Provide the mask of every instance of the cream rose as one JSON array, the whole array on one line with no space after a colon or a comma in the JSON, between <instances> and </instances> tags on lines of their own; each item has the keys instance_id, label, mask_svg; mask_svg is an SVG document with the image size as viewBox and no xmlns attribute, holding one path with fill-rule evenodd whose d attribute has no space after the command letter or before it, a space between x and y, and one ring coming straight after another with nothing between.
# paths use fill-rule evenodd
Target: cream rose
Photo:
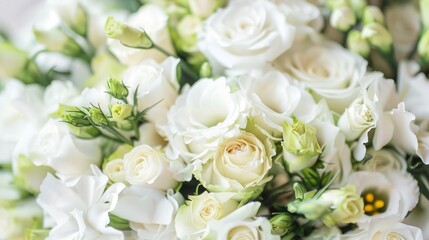
<instances>
[{"instance_id":1,"label":"cream rose","mask_svg":"<svg viewBox=\"0 0 429 240\"><path fill-rule=\"evenodd\" d=\"M319 42L303 43L294 47L293 51L285 53L275 64L277 68L288 74L299 83L309 88L314 92L314 96L318 99L324 98L327 102L331 110L341 113L360 93L360 85L364 83L363 78L366 72L367 62L359 56L343 48L336 43L320 40Z\"/></svg>"},{"instance_id":2,"label":"cream rose","mask_svg":"<svg viewBox=\"0 0 429 240\"><path fill-rule=\"evenodd\" d=\"M145 4L135 13L128 18L127 23L134 27L144 29L154 43L173 54L175 53L169 34L167 26L168 22L168 16L161 7L154 4ZM123 45L117 40L109 39L108 44L109 48L116 57L124 64L129 66L136 65L145 60L152 59L157 62L161 62L167 58L167 56L155 49L150 49L146 50L130 48Z\"/></svg>"},{"instance_id":3,"label":"cream rose","mask_svg":"<svg viewBox=\"0 0 429 240\"><path fill-rule=\"evenodd\" d=\"M227 84L225 78L220 78L216 80L208 79L201 79L190 88L184 90L170 110L167 115L168 123L163 127L163 131L167 137L169 142L166 151L167 158L172 160L171 162L173 169L179 180L190 180L192 175L193 164L196 160L204 163L209 159L216 150L218 146L224 139L236 136L240 134L240 129L245 127L246 121L246 103L240 91L232 92Z\"/></svg>"},{"instance_id":4,"label":"cream rose","mask_svg":"<svg viewBox=\"0 0 429 240\"><path fill-rule=\"evenodd\" d=\"M210 221L219 220L227 215L237 209L239 202L232 199L233 194L227 193L211 193L205 192L196 196L190 196L186 204L181 206L179 209L175 219L175 223L177 235L180 239L196 239L201 237Z\"/></svg>"},{"instance_id":5,"label":"cream rose","mask_svg":"<svg viewBox=\"0 0 429 240\"><path fill-rule=\"evenodd\" d=\"M396 171L400 172L405 173L407 168L407 164L404 156L402 156L394 150L384 149L377 151L371 148L368 152L369 156L373 156L360 168L365 171L376 172L387 173L392 171Z\"/></svg>"},{"instance_id":6,"label":"cream rose","mask_svg":"<svg viewBox=\"0 0 429 240\"><path fill-rule=\"evenodd\" d=\"M128 153L124 155L123 160L125 179L131 184L144 186L165 191L176 186L178 182L173 177L169 168L169 163L163 154L148 145L141 145L134 148Z\"/></svg>"},{"instance_id":7,"label":"cream rose","mask_svg":"<svg viewBox=\"0 0 429 240\"><path fill-rule=\"evenodd\" d=\"M264 129L268 133L267 135L278 138L282 135L283 122L290 119L293 115L305 122L309 122L314 116L316 112L316 105L310 94L304 90L291 84L289 79L281 73L277 71L268 71L262 75L248 76L250 77L243 76L239 81L240 86L243 90L249 103L251 110L250 116L254 119L256 124Z\"/></svg>"},{"instance_id":8,"label":"cream rose","mask_svg":"<svg viewBox=\"0 0 429 240\"><path fill-rule=\"evenodd\" d=\"M272 166L272 158L276 152L268 139L264 143L251 133L242 133L244 134L231 138L225 139L219 146L212 159L205 163L196 164L194 172L195 177L202 183L205 188L212 192L237 192L250 191L250 194L257 194L264 184L272 178L266 175Z\"/></svg>"},{"instance_id":9,"label":"cream rose","mask_svg":"<svg viewBox=\"0 0 429 240\"><path fill-rule=\"evenodd\" d=\"M237 0L229 3L227 7L219 10L207 19L205 26L199 40L199 47L211 64L215 73L220 73L226 68L244 68L248 69L253 67L262 65L275 59L281 54L291 47L294 37L295 28L287 23L284 15L278 10L274 4L268 1L258 0L253 1Z\"/></svg>"},{"instance_id":10,"label":"cream rose","mask_svg":"<svg viewBox=\"0 0 429 240\"><path fill-rule=\"evenodd\" d=\"M260 206L260 202L251 202L233 212L220 220L210 222L208 227L203 237L206 240L242 239L255 240L280 240L280 236L271 234L271 225L268 219L261 217L255 217Z\"/></svg>"}]
</instances>

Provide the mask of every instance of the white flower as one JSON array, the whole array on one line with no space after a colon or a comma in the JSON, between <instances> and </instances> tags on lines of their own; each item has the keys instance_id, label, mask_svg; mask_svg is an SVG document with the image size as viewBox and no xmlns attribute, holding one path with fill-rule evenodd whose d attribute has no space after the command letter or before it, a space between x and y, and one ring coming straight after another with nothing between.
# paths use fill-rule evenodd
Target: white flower
<instances>
[{"instance_id":1,"label":"white flower","mask_svg":"<svg viewBox=\"0 0 429 240\"><path fill-rule=\"evenodd\" d=\"M28 137L28 133L35 129L38 129L43 123L45 118L42 100L42 88L36 85L26 85L16 80L8 80L0 94L0 107L2 112L0 115L0 163L6 163L11 162L14 148L20 139Z\"/></svg>"},{"instance_id":2,"label":"white flower","mask_svg":"<svg viewBox=\"0 0 429 240\"><path fill-rule=\"evenodd\" d=\"M271 234L271 225L267 218L261 217L255 217L256 214L260 206L260 202L251 202L240 208L236 210L227 216L217 221L211 221L204 235L203 239L217 240L232 239L264 240L279 240L280 236Z\"/></svg>"},{"instance_id":3,"label":"white flower","mask_svg":"<svg viewBox=\"0 0 429 240\"><path fill-rule=\"evenodd\" d=\"M171 237L175 235L174 218L178 209L184 202L183 196L179 193L174 194L172 190L167 191L167 193L154 189L137 186L132 186L125 189L119 196L118 203L112 212L119 217L130 221L130 225L133 230L137 231L140 239L177 239Z\"/></svg>"},{"instance_id":4,"label":"white flower","mask_svg":"<svg viewBox=\"0 0 429 240\"><path fill-rule=\"evenodd\" d=\"M162 153L148 145L139 145L131 150L130 152L124 155L123 160L125 178L131 185L139 185L165 191L176 186L177 184L169 168L169 162Z\"/></svg>"},{"instance_id":5,"label":"white flower","mask_svg":"<svg viewBox=\"0 0 429 240\"><path fill-rule=\"evenodd\" d=\"M304 43L295 47L292 51L285 53L280 59L276 61L276 66L287 73L294 79L305 86L314 91L314 96L318 99L324 98L327 102L331 110L342 113L346 107L359 95L363 77L366 71L367 62L359 56L343 48L337 44L320 40L320 42L310 43Z\"/></svg>"},{"instance_id":6,"label":"white flower","mask_svg":"<svg viewBox=\"0 0 429 240\"><path fill-rule=\"evenodd\" d=\"M204 54L209 60L213 68L215 73L221 73L224 68L243 68L247 69L265 64L272 61L285 51L290 48L294 38L294 27L287 23L284 15L270 1L256 0L251 2L244 0L237 0L232 2L225 8L219 10L207 19L205 26L199 40L199 47Z\"/></svg>"},{"instance_id":7,"label":"white flower","mask_svg":"<svg viewBox=\"0 0 429 240\"><path fill-rule=\"evenodd\" d=\"M167 143L165 139L158 133L154 123L147 122L147 123L142 124L139 128L140 136L139 140L135 142L135 146L146 144L152 147L162 147L166 145Z\"/></svg>"},{"instance_id":8,"label":"white flower","mask_svg":"<svg viewBox=\"0 0 429 240\"><path fill-rule=\"evenodd\" d=\"M429 201L426 197L422 196L421 195L419 203L416 207L407 217L403 222L403 223L411 225L420 228L423 232L424 239L428 239L429 235L429 221L426 220L429 218Z\"/></svg>"},{"instance_id":9,"label":"white flower","mask_svg":"<svg viewBox=\"0 0 429 240\"><path fill-rule=\"evenodd\" d=\"M47 239L51 240L56 239L109 239L113 240L123 239L123 233L111 227L107 227L110 221L108 214L116 205L118 198L118 194L122 191L125 186L120 183L112 185L105 191L108 179L96 166L92 165L91 172L75 178L68 182L63 182L49 174L45 179L40 187L41 192L37 199L37 203L42 207L44 211L53 221L53 226L48 226L45 218L45 227L53 227Z\"/></svg>"},{"instance_id":10,"label":"white flower","mask_svg":"<svg viewBox=\"0 0 429 240\"><path fill-rule=\"evenodd\" d=\"M343 237L348 240L385 240L396 239L400 240L404 239L409 240L423 240L423 236L422 232L419 228L401 223L397 222L393 219L387 218L382 221L376 222L372 224L367 228L363 229L358 229L351 232L346 233Z\"/></svg>"},{"instance_id":11,"label":"white flower","mask_svg":"<svg viewBox=\"0 0 429 240\"><path fill-rule=\"evenodd\" d=\"M165 124L166 120L166 115L169 109L174 103L178 94L179 86L177 76L177 69L180 60L170 57L160 64L159 64L152 60L147 60L127 69L123 74L123 82L129 89L128 102L133 103L134 94L137 90L136 96L137 96L139 110L141 111L155 104L156 104L146 115L147 119L157 125Z\"/></svg>"},{"instance_id":12,"label":"white flower","mask_svg":"<svg viewBox=\"0 0 429 240\"><path fill-rule=\"evenodd\" d=\"M42 211L33 198L18 202L11 208L3 208L0 203L0 229L3 229L0 232L0 239L5 239L16 240L25 238L25 234L26 229L38 226L38 222L42 221Z\"/></svg>"},{"instance_id":13,"label":"white flower","mask_svg":"<svg viewBox=\"0 0 429 240\"><path fill-rule=\"evenodd\" d=\"M416 180L408 173L404 173L392 171L384 174L376 172L368 172L363 171L353 173L349 178L349 183L356 185L359 196L360 195L364 198L365 208L364 206L365 214L358 220L359 228L365 228L374 222L382 221L386 218L398 219L396 221L402 221L410 210L411 211L418 203L419 189Z\"/></svg>"},{"instance_id":14,"label":"white flower","mask_svg":"<svg viewBox=\"0 0 429 240\"><path fill-rule=\"evenodd\" d=\"M120 182L124 183L126 182L125 177L126 179L126 173L124 169L124 160L122 159L115 159L108 161L105 165L104 164L103 173L107 175L112 182Z\"/></svg>"},{"instance_id":15,"label":"white flower","mask_svg":"<svg viewBox=\"0 0 429 240\"><path fill-rule=\"evenodd\" d=\"M316 105L310 94L304 90L290 84L289 79L281 73L277 71L270 71L260 76L244 76L238 81L245 94L251 108L250 116L254 119L256 124L269 134L270 136L279 138L282 134L283 122L288 120L290 121L292 116L295 116L304 122L308 122L313 118L316 111Z\"/></svg>"},{"instance_id":16,"label":"white flower","mask_svg":"<svg viewBox=\"0 0 429 240\"><path fill-rule=\"evenodd\" d=\"M68 177L79 176L88 170L91 164L99 164L101 160L101 150L99 144L96 140L86 140L77 138L70 133L68 128L65 123L50 119L34 137L28 139L28 148L23 150L22 154L30 158L36 166L44 165L53 168L60 177Z\"/></svg>"},{"instance_id":17,"label":"white flower","mask_svg":"<svg viewBox=\"0 0 429 240\"><path fill-rule=\"evenodd\" d=\"M286 17L287 22L295 26L296 28L296 33L295 42L304 38L306 34L315 32L319 32L323 26L323 18L320 9L316 6L308 1L296 0L271 0L279 9Z\"/></svg>"},{"instance_id":18,"label":"white flower","mask_svg":"<svg viewBox=\"0 0 429 240\"><path fill-rule=\"evenodd\" d=\"M57 111L60 104L70 105L74 105L78 102L77 96L79 95L78 91L71 81L67 81L55 80L46 88L43 99L46 112L49 114L53 113Z\"/></svg>"},{"instance_id":19,"label":"white flower","mask_svg":"<svg viewBox=\"0 0 429 240\"><path fill-rule=\"evenodd\" d=\"M267 138L264 143L251 133L245 133L238 136L226 139L219 145L212 159L202 164L199 162L195 164L194 175L203 185L207 189L212 192L242 192L247 190L252 195L258 195L263 185L272 178L266 175L272 166L272 158L276 153L270 141Z\"/></svg>"},{"instance_id":20,"label":"white flower","mask_svg":"<svg viewBox=\"0 0 429 240\"><path fill-rule=\"evenodd\" d=\"M197 160L205 162L210 158L219 145L223 140L240 134L240 128L244 127L246 123L245 115L246 105L244 100L240 92L232 92L226 82L225 78L220 78L216 80L206 79L200 80L189 89L184 90L182 94L177 98L176 102L171 108L167 115L168 123L163 129L169 141L166 151L167 158L172 160L172 164L178 180L186 179L190 180L193 168L191 164Z\"/></svg>"},{"instance_id":21,"label":"white flower","mask_svg":"<svg viewBox=\"0 0 429 240\"><path fill-rule=\"evenodd\" d=\"M376 172L386 173L394 171L405 173L407 168L407 164L405 158L396 152L392 150L386 149L382 149L377 151L373 149L369 149L368 154L372 157L360 168L365 171Z\"/></svg>"},{"instance_id":22,"label":"white flower","mask_svg":"<svg viewBox=\"0 0 429 240\"><path fill-rule=\"evenodd\" d=\"M168 16L162 8L154 4L146 4L128 18L127 23L134 27L144 29L154 43L174 55L174 49L168 31ZM118 40L109 39L108 44L109 48L112 52L123 64L131 66L136 65L145 60L151 59L157 62L161 62L168 57L167 56L155 49L150 49L146 50L130 48L122 45Z\"/></svg>"},{"instance_id":23,"label":"white flower","mask_svg":"<svg viewBox=\"0 0 429 240\"><path fill-rule=\"evenodd\" d=\"M239 202L232 199L233 194L225 193L211 193L205 192L197 196L190 196L186 204L181 206L178 211L175 220L175 225L177 236L181 239L196 239L201 237L209 222L215 220L219 220L227 215L237 209Z\"/></svg>"}]
</instances>

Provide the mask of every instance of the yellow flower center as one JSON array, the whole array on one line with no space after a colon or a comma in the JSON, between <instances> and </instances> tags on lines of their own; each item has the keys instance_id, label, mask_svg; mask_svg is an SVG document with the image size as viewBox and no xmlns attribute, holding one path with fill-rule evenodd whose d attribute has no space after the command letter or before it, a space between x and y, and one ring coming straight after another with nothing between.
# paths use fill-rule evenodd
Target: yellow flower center
<instances>
[{"instance_id":1,"label":"yellow flower center","mask_svg":"<svg viewBox=\"0 0 429 240\"><path fill-rule=\"evenodd\" d=\"M370 216L377 215L386 211L387 207L387 202L382 196L382 194L377 193L374 191L367 191L362 194L362 196L364 200L364 210L366 215Z\"/></svg>"}]
</instances>

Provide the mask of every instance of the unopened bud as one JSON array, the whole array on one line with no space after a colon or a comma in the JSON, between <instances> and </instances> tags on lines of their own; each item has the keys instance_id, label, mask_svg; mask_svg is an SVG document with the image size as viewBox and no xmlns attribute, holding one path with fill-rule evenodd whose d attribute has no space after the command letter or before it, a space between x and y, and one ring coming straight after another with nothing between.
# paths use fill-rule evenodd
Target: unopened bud
<instances>
[{"instance_id":1,"label":"unopened bud","mask_svg":"<svg viewBox=\"0 0 429 240\"><path fill-rule=\"evenodd\" d=\"M339 7L341 8L336 8L333 12L330 17L330 23L332 27L341 31L348 31L352 26L356 24L356 17L352 9L348 7Z\"/></svg>"},{"instance_id":2,"label":"unopened bud","mask_svg":"<svg viewBox=\"0 0 429 240\"><path fill-rule=\"evenodd\" d=\"M212 70L211 66L208 62L204 62L201 66L200 70L200 74L199 74L201 78L208 78L212 77Z\"/></svg>"},{"instance_id":3,"label":"unopened bud","mask_svg":"<svg viewBox=\"0 0 429 240\"><path fill-rule=\"evenodd\" d=\"M377 6L369 5L364 10L363 17L362 22L363 20L363 25L366 25L373 22L378 23L382 25L385 25L384 16L381 10Z\"/></svg>"},{"instance_id":4,"label":"unopened bud","mask_svg":"<svg viewBox=\"0 0 429 240\"><path fill-rule=\"evenodd\" d=\"M362 18L362 14L364 10L367 5L367 0L349 0L350 6L353 10L357 17L358 19Z\"/></svg>"},{"instance_id":5,"label":"unopened bud","mask_svg":"<svg viewBox=\"0 0 429 240\"><path fill-rule=\"evenodd\" d=\"M417 50L420 57L420 58L425 65L428 64L429 64L429 31L426 31L422 36L419 41Z\"/></svg>"},{"instance_id":6,"label":"unopened bud","mask_svg":"<svg viewBox=\"0 0 429 240\"><path fill-rule=\"evenodd\" d=\"M88 126L80 126L80 127L69 124L68 125L69 129L71 133L75 136L79 138L86 139L92 139L97 137L101 135L101 132L96 127L92 125Z\"/></svg>"},{"instance_id":7,"label":"unopened bud","mask_svg":"<svg viewBox=\"0 0 429 240\"><path fill-rule=\"evenodd\" d=\"M347 0L327 0L326 2L326 6L327 6L329 10L333 11L338 8L349 6Z\"/></svg>"},{"instance_id":8,"label":"unopened bud","mask_svg":"<svg viewBox=\"0 0 429 240\"><path fill-rule=\"evenodd\" d=\"M27 61L27 53L17 48L10 43L5 41L1 41L0 44L0 78L7 78L14 77L20 73L23 69Z\"/></svg>"},{"instance_id":9,"label":"unopened bud","mask_svg":"<svg viewBox=\"0 0 429 240\"><path fill-rule=\"evenodd\" d=\"M129 93L128 89L123 83L119 81L114 78L109 78L107 82L109 94L112 96L117 99L126 99Z\"/></svg>"},{"instance_id":10,"label":"unopened bud","mask_svg":"<svg viewBox=\"0 0 429 240\"><path fill-rule=\"evenodd\" d=\"M68 27L81 36L85 36L87 32L88 24L88 18L87 13L85 9L79 1L75 0L60 1L56 0L50 0L49 2L54 8L63 21Z\"/></svg>"},{"instance_id":11,"label":"unopened bud","mask_svg":"<svg viewBox=\"0 0 429 240\"><path fill-rule=\"evenodd\" d=\"M102 111L98 108L93 107L89 109L89 116L91 120L95 125L100 126L108 126L109 124L109 123L106 117Z\"/></svg>"},{"instance_id":12,"label":"unopened bud","mask_svg":"<svg viewBox=\"0 0 429 240\"><path fill-rule=\"evenodd\" d=\"M371 50L371 46L367 40L363 38L362 34L359 31L355 30L351 30L353 31L350 31L347 37L347 47L352 51L360 55L365 58L368 58Z\"/></svg>"},{"instance_id":13,"label":"unopened bud","mask_svg":"<svg viewBox=\"0 0 429 240\"><path fill-rule=\"evenodd\" d=\"M154 45L152 41L146 32L142 29L138 29L130 26L122 22L115 20L114 16L109 16L106 21L105 26L105 31L108 37L114 39L118 40L124 45L128 47L136 48L149 49L153 47Z\"/></svg>"},{"instance_id":14,"label":"unopened bud","mask_svg":"<svg viewBox=\"0 0 429 240\"><path fill-rule=\"evenodd\" d=\"M279 213L281 214L276 215L270 219L270 222L272 226L272 233L282 236L288 233L291 227L293 227L294 223L294 219L293 217L289 215L284 213Z\"/></svg>"},{"instance_id":15,"label":"unopened bud","mask_svg":"<svg viewBox=\"0 0 429 240\"><path fill-rule=\"evenodd\" d=\"M393 40L391 35L389 31L382 25L378 23L374 22L373 22L364 26L362 33L363 38L367 40L371 45L383 53L385 54L389 54L392 49Z\"/></svg>"},{"instance_id":16,"label":"unopened bud","mask_svg":"<svg viewBox=\"0 0 429 240\"><path fill-rule=\"evenodd\" d=\"M78 43L72 38L66 35L64 32L57 28L53 28L55 29L43 30L34 29L34 34L37 41L45 46L48 51L60 52L68 56L76 57L80 56L84 53L82 49Z\"/></svg>"}]
</instances>

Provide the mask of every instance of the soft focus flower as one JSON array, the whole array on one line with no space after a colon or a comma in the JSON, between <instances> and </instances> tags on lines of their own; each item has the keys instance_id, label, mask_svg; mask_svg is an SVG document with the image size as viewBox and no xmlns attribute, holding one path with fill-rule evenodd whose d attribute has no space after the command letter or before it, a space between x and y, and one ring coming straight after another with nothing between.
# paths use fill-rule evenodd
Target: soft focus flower
<instances>
[{"instance_id":1,"label":"soft focus flower","mask_svg":"<svg viewBox=\"0 0 429 240\"><path fill-rule=\"evenodd\" d=\"M203 32L200 37L199 44L200 49L209 60L213 68L215 73L219 73L226 68L243 68L248 69L275 60L278 56L291 47L294 37L295 28L287 23L284 15L270 1L256 0L251 2L244 0L237 0L232 2L225 8L219 10L207 19Z\"/></svg>"},{"instance_id":2,"label":"soft focus flower","mask_svg":"<svg viewBox=\"0 0 429 240\"><path fill-rule=\"evenodd\" d=\"M105 191L106 186L108 179L97 167L93 165L90 172L75 178L69 182L63 182L49 174L45 179L40 187L41 192L37 199L37 203L42 207L45 213L52 221L50 224L45 217L45 227L53 227L47 239L95 239L99 238L106 239L123 239L123 233L111 227L108 227L109 221L108 213L114 209L118 200L118 194L126 187L120 183L112 185Z\"/></svg>"},{"instance_id":3,"label":"soft focus flower","mask_svg":"<svg viewBox=\"0 0 429 240\"><path fill-rule=\"evenodd\" d=\"M224 239L238 239L242 238L252 240L279 240L280 236L271 234L271 225L267 218L259 217L255 217L256 214L261 204L257 202L251 202L239 208L227 216L218 221L214 221L210 222L208 228L205 233L203 239L223 240Z\"/></svg>"},{"instance_id":4,"label":"soft focus flower","mask_svg":"<svg viewBox=\"0 0 429 240\"><path fill-rule=\"evenodd\" d=\"M240 129L245 127L246 121L245 116L246 104L240 91L232 92L224 77L216 80L208 79L201 79L189 89L183 91L169 111L167 115L168 123L163 129L168 139L169 143L166 150L166 155L168 159L172 159L173 170L176 174L179 180L185 179L190 180L193 168L191 164L198 160L204 163L210 158L224 139L236 136L240 134Z\"/></svg>"},{"instance_id":5,"label":"soft focus flower","mask_svg":"<svg viewBox=\"0 0 429 240\"><path fill-rule=\"evenodd\" d=\"M212 159L202 164L196 164L194 172L195 177L201 182L206 189L213 192L242 192L247 190L258 193L258 188L262 188L263 185L272 178L266 175L272 166L272 158L275 153L272 145L267 138L264 143L251 133L245 133L238 136L226 139L219 145Z\"/></svg>"},{"instance_id":6,"label":"soft focus flower","mask_svg":"<svg viewBox=\"0 0 429 240\"><path fill-rule=\"evenodd\" d=\"M324 98L327 102L331 110L342 113L346 107L358 96L364 75L366 71L367 62L359 56L351 52L332 42L322 42L318 43L303 43L302 45L294 47L293 51L288 52L276 61L276 67L288 74L300 83L312 90L316 99Z\"/></svg>"},{"instance_id":7,"label":"soft focus flower","mask_svg":"<svg viewBox=\"0 0 429 240\"><path fill-rule=\"evenodd\" d=\"M210 221L219 220L226 216L237 209L239 202L236 200L232 199L233 194L227 193L213 193L203 192L202 194L195 196L190 196L186 204L180 207L176 216L175 220L177 236L181 239L195 239L202 236Z\"/></svg>"},{"instance_id":8,"label":"soft focus flower","mask_svg":"<svg viewBox=\"0 0 429 240\"><path fill-rule=\"evenodd\" d=\"M173 176L169 168L169 162L162 153L148 145L139 145L123 156L124 161L123 164L124 166L125 178L130 184L143 186L166 191L167 190L176 186L177 182L173 178Z\"/></svg>"},{"instance_id":9,"label":"soft focus flower","mask_svg":"<svg viewBox=\"0 0 429 240\"><path fill-rule=\"evenodd\" d=\"M352 26L356 24L356 17L353 11L353 10L348 7L339 7L341 8L336 8L332 13L330 17L330 22L331 26L339 30L344 31L348 31Z\"/></svg>"}]
</instances>

